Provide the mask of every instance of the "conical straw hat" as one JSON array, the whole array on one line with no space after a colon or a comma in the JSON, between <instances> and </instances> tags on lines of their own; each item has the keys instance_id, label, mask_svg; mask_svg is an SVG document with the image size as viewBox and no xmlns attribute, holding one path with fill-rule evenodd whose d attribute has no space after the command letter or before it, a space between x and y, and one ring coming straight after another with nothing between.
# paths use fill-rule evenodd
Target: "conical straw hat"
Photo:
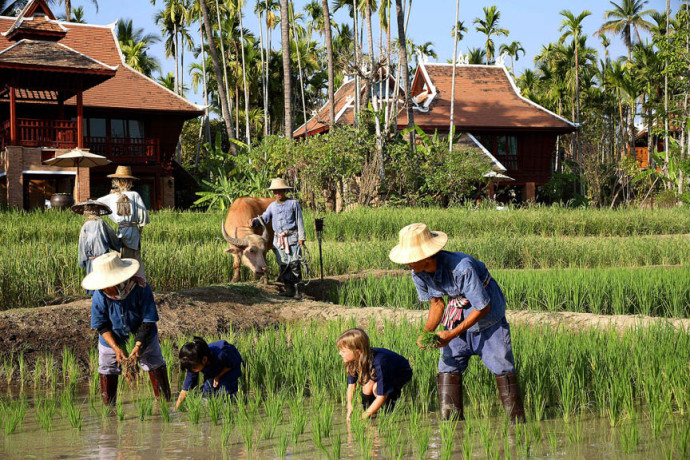
<instances>
[{"instance_id":1,"label":"conical straw hat","mask_svg":"<svg viewBox=\"0 0 690 460\"><path fill-rule=\"evenodd\" d=\"M118 166L115 173L107 176L109 178L129 179L134 180L140 180L136 177L132 176L131 166Z\"/></svg>"},{"instance_id":2,"label":"conical straw hat","mask_svg":"<svg viewBox=\"0 0 690 460\"><path fill-rule=\"evenodd\" d=\"M276 179L272 179L269 189L270 190L291 190L292 188L293 187L289 186L285 180L281 178L274 178Z\"/></svg>"},{"instance_id":3,"label":"conical straw hat","mask_svg":"<svg viewBox=\"0 0 690 460\"><path fill-rule=\"evenodd\" d=\"M394 262L400 264L407 264L417 262L433 255L437 253L446 245L448 238L446 234L439 231L432 233L424 223L415 223L407 226L400 230L399 235L399 244L392 248L389 254L389 258Z\"/></svg>"},{"instance_id":4,"label":"conical straw hat","mask_svg":"<svg viewBox=\"0 0 690 460\"><path fill-rule=\"evenodd\" d=\"M101 202L96 200L88 199L87 201L78 203L72 206L71 209L74 213L83 214L87 206L95 207L97 209L99 216L108 215L112 213L112 210L105 204Z\"/></svg>"},{"instance_id":5,"label":"conical straw hat","mask_svg":"<svg viewBox=\"0 0 690 460\"><path fill-rule=\"evenodd\" d=\"M83 280L81 284L84 289L89 290L99 290L114 286L128 280L138 272L140 263L134 259L121 259L118 254L114 252L110 252L96 258L92 262L92 272L87 275Z\"/></svg>"}]
</instances>

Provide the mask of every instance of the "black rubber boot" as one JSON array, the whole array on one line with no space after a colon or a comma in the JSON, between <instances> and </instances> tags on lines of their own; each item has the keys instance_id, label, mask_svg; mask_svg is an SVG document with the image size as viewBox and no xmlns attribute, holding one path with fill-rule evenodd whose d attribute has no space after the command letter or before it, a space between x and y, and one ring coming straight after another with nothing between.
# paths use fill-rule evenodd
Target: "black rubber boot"
<instances>
[{"instance_id":1,"label":"black rubber boot","mask_svg":"<svg viewBox=\"0 0 690 460\"><path fill-rule=\"evenodd\" d=\"M156 398L160 398L161 392L168 402L171 400L171 392L167 372L167 365L162 366L148 372L152 387Z\"/></svg>"},{"instance_id":2,"label":"black rubber boot","mask_svg":"<svg viewBox=\"0 0 690 460\"><path fill-rule=\"evenodd\" d=\"M111 375L99 374L100 382L100 386L101 394L104 404L108 406L114 406L116 402L118 381L118 375Z\"/></svg>"},{"instance_id":3,"label":"black rubber boot","mask_svg":"<svg viewBox=\"0 0 690 460\"><path fill-rule=\"evenodd\" d=\"M361 395L362 404L363 408L365 411L372 405L376 398L376 397L373 393L369 395L366 394L362 392Z\"/></svg>"},{"instance_id":4,"label":"black rubber boot","mask_svg":"<svg viewBox=\"0 0 690 460\"><path fill-rule=\"evenodd\" d=\"M517 373L507 373L509 374L495 376L499 394L502 404L512 425L513 425L518 421L522 423L526 421L524 410L520 395L517 377Z\"/></svg>"},{"instance_id":5,"label":"black rubber boot","mask_svg":"<svg viewBox=\"0 0 690 460\"><path fill-rule=\"evenodd\" d=\"M463 398L462 389L462 375L457 373L437 373L437 382L439 398L439 416L441 420L449 420L453 418L457 420L464 420Z\"/></svg>"}]
</instances>

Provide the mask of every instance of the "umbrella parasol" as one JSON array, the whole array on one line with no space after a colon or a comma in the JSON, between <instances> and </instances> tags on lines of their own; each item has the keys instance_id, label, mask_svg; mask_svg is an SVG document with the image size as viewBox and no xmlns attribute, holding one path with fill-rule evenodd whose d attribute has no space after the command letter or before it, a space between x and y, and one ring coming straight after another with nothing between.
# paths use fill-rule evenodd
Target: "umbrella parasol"
<instances>
[{"instance_id":1,"label":"umbrella parasol","mask_svg":"<svg viewBox=\"0 0 690 460\"><path fill-rule=\"evenodd\" d=\"M90 167L105 165L111 163L111 161L105 157L77 148L66 153L45 161L44 163L51 166L64 167L77 167L76 178L78 195L80 195L79 172L79 167L83 167L92 168Z\"/></svg>"},{"instance_id":2,"label":"umbrella parasol","mask_svg":"<svg viewBox=\"0 0 690 460\"><path fill-rule=\"evenodd\" d=\"M514 181L515 179L499 172L493 171L487 172L489 173L484 174L484 177L491 179L500 179Z\"/></svg>"}]
</instances>

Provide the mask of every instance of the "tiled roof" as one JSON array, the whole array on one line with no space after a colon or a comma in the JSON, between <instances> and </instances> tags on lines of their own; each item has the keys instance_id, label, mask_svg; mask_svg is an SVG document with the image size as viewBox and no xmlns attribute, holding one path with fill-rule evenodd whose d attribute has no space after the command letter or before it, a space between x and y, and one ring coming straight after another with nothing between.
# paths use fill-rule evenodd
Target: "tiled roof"
<instances>
[{"instance_id":1,"label":"tiled roof","mask_svg":"<svg viewBox=\"0 0 690 460\"><path fill-rule=\"evenodd\" d=\"M103 64L60 43L49 41L42 41L24 39L1 51L0 52L0 67L4 65L23 65L36 67L57 68L63 68L74 72L83 71L114 72L116 68Z\"/></svg>"},{"instance_id":2,"label":"tiled roof","mask_svg":"<svg viewBox=\"0 0 690 460\"><path fill-rule=\"evenodd\" d=\"M202 109L125 65L121 56L112 26L100 26L61 22L61 24L69 30L59 43L109 66L118 66L115 76L104 82L84 92L84 107L115 108L183 113L189 117L193 117L202 113ZM7 31L17 19L9 17L0 17L0 33ZM15 43L0 34L0 51L7 49ZM74 97L65 104L77 104Z\"/></svg>"},{"instance_id":3,"label":"tiled roof","mask_svg":"<svg viewBox=\"0 0 690 460\"><path fill-rule=\"evenodd\" d=\"M58 23L58 21L52 20L44 16L36 16L34 17L18 19L6 33L7 37L11 39L17 36L31 36L32 34L41 35L51 35L57 38L65 35L68 30Z\"/></svg>"},{"instance_id":4,"label":"tiled roof","mask_svg":"<svg viewBox=\"0 0 690 460\"><path fill-rule=\"evenodd\" d=\"M576 129L571 123L519 95L504 67L500 66L468 65L456 65L454 122L456 127L464 131L487 129L519 130L523 129L571 132ZM447 129L449 124L452 81L452 64L421 64L416 73L411 94L415 98L421 91L422 85L418 79L431 80L431 102L427 104L428 111L415 110L414 117L415 124L428 128ZM398 117L398 126L407 126L406 113L401 112Z\"/></svg>"},{"instance_id":5,"label":"tiled roof","mask_svg":"<svg viewBox=\"0 0 690 460\"><path fill-rule=\"evenodd\" d=\"M345 111L351 112L353 110L345 108L354 100L354 80L350 80L342 85L334 94L336 123L341 124L353 123L352 115L343 117ZM311 135L327 130L329 121L329 108L327 102L307 123L308 128L307 132ZM294 131L293 137L299 137L304 136L305 132L304 124Z\"/></svg>"}]
</instances>

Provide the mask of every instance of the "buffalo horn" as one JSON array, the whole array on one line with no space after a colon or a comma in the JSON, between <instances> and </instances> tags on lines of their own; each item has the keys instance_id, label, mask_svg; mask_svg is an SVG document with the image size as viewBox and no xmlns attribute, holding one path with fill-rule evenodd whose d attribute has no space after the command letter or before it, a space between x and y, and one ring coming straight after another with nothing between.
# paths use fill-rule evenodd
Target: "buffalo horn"
<instances>
[{"instance_id":1,"label":"buffalo horn","mask_svg":"<svg viewBox=\"0 0 690 460\"><path fill-rule=\"evenodd\" d=\"M239 248L243 248L248 246L249 244L248 239L239 239L230 237L226 232L224 222L222 224L222 233L225 240L230 244L235 246Z\"/></svg>"},{"instance_id":2,"label":"buffalo horn","mask_svg":"<svg viewBox=\"0 0 690 460\"><path fill-rule=\"evenodd\" d=\"M267 227L266 226L262 218L260 217L259 216L259 221L262 227L263 227L262 238L264 241L268 241L268 236L269 236Z\"/></svg>"}]
</instances>

